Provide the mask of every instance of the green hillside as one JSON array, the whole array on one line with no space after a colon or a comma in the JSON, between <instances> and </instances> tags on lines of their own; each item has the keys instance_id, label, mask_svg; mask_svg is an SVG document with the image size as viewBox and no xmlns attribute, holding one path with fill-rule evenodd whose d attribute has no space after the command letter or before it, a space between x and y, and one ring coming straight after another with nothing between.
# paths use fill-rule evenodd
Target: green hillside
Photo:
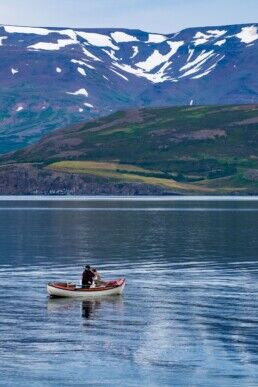
<instances>
[{"instance_id":1,"label":"green hillside","mask_svg":"<svg viewBox=\"0 0 258 387\"><path fill-rule=\"evenodd\" d=\"M239 106L190 107L137 109L119 112L100 119L66 128L44 138L37 143L11 154L5 155L1 160L2 168L7 164L33 165L37 168L65 174L76 174L97 177L100 185L102 178L111 183L118 182L135 182L162 187L174 193L246 193L251 194L258 193L258 105L241 105Z\"/></svg>"}]
</instances>

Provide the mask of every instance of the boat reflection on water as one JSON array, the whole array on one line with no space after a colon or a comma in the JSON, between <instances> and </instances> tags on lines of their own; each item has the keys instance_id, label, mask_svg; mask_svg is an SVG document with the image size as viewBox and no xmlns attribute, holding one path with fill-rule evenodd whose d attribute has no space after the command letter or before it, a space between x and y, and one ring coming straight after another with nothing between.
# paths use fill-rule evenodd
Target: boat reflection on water
<instances>
[{"instance_id":1,"label":"boat reflection on water","mask_svg":"<svg viewBox=\"0 0 258 387\"><path fill-rule=\"evenodd\" d=\"M58 315L62 316L68 313L73 317L78 317L78 311L80 308L80 313L82 318L89 319L94 319L98 314L102 314L107 310L114 313L121 313L123 310L123 298L121 295L109 297L108 296L97 299L91 300L82 300L67 298L48 298L47 308L48 314Z\"/></svg>"},{"instance_id":2,"label":"boat reflection on water","mask_svg":"<svg viewBox=\"0 0 258 387\"><path fill-rule=\"evenodd\" d=\"M101 301L99 300L86 300L82 302L81 307L82 305L81 312L81 316L86 319L88 319L93 318L95 313L101 306Z\"/></svg>"}]
</instances>

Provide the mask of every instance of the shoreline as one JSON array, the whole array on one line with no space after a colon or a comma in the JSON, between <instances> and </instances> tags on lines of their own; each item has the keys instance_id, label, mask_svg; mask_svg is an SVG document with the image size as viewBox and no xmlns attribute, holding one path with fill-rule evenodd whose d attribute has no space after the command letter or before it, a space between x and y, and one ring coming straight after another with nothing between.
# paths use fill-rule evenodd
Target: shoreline
<instances>
[{"instance_id":1,"label":"shoreline","mask_svg":"<svg viewBox=\"0 0 258 387\"><path fill-rule=\"evenodd\" d=\"M185 201L258 201L258 196L246 195L247 196L231 195L224 196L220 195L216 196L212 195L187 195L179 196L181 195L149 196L114 196L116 195L105 196L97 195L98 196L91 195L87 196L87 195L45 195L2 195L0 198L0 202L9 201L75 201L100 201L120 201L124 202L128 201L151 202L162 202Z\"/></svg>"}]
</instances>

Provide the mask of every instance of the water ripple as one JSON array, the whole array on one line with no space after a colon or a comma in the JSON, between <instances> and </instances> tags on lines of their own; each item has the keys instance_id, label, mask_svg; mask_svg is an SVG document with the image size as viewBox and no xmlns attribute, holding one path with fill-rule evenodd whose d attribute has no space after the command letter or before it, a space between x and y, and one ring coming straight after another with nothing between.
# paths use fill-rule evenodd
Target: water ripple
<instances>
[{"instance_id":1,"label":"water ripple","mask_svg":"<svg viewBox=\"0 0 258 387\"><path fill-rule=\"evenodd\" d=\"M110 209L103 215L98 207L82 210L82 204L77 209L67 208L63 203L55 215L56 207L45 210L33 208L16 211L5 209L0 220L1 263L0 268L0 282L4 291L0 293L1 310L0 319L0 385L19 386L25 379L27 385L35 386L48 385L79 385L84 383L86 377L91 385L118 385L135 386L135 379L140 386L153 386L188 385L206 387L217 385L226 386L256 386L258 378L258 305L257 216L242 206L237 209L218 207L218 215L204 207L191 216L189 208L185 209L164 207L161 211L153 208ZM105 278L126 276L127 284L124 296L91 301L49 299L46 295L46 282L54 280L65 280L79 283L81 270L87 261L96 266ZM258 209L258 205L252 204L254 212Z\"/></svg>"}]
</instances>

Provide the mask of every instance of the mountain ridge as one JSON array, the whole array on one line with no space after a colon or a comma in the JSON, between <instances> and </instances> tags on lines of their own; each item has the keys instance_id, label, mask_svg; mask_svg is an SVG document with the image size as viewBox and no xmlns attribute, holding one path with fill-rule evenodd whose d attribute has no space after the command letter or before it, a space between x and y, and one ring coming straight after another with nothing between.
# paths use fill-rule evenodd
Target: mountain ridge
<instances>
[{"instance_id":1,"label":"mountain ridge","mask_svg":"<svg viewBox=\"0 0 258 387\"><path fill-rule=\"evenodd\" d=\"M37 25L31 25L9 24L0 24L0 28L6 26L22 28L40 28L44 29L63 30L69 30L69 29L77 31L85 30L86 31L117 31L117 30L122 31L122 30L136 32L141 32L149 34L153 34L171 36L181 33L181 32L196 29L202 29L213 28L211 29L234 27L242 27L244 26L249 27L257 25L258 23L254 21L254 22L245 23L223 24L211 24L200 26L193 26L185 27L177 31L173 32L168 32L168 33L157 31L145 30L138 28L115 27L91 27L87 28L83 27L65 26L59 26Z\"/></svg>"},{"instance_id":2,"label":"mountain ridge","mask_svg":"<svg viewBox=\"0 0 258 387\"><path fill-rule=\"evenodd\" d=\"M89 29L85 28L8 26L4 25L0 26L0 81L2 85L0 92L1 112L0 133L2 140L0 146L0 153L23 147L38 140L44 135L56 129L70 124L105 115L125 108L169 105L195 105L245 103L258 103L257 62L257 22L227 26L212 26L187 28L171 34L154 33L146 31L114 28L108 29Z\"/></svg>"}]
</instances>

